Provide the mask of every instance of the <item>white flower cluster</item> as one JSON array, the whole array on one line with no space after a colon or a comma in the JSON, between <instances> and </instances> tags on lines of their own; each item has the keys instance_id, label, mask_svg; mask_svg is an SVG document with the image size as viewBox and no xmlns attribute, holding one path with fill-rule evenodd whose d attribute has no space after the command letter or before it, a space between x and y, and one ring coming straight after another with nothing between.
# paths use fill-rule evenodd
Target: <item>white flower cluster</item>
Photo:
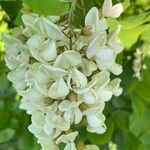
<instances>
[{"instance_id":1,"label":"white flower cluster","mask_svg":"<svg viewBox=\"0 0 150 150\"><path fill-rule=\"evenodd\" d=\"M122 93L122 88L118 86L120 85L120 78L110 79L110 74L119 75L122 71L122 67L115 62L116 56L124 49L117 38L120 30L120 25L112 34L107 34L108 28L106 17L112 17L116 18L122 13L122 5L120 4L113 6L111 0L105 0L102 11L102 15L100 18L98 9L94 7L89 11L85 19L85 27L82 29L73 29L72 40L68 37L70 33L69 29L58 24L52 23L52 17L40 17L36 15L23 15L22 18L25 27L20 33L16 33L15 36L16 37L4 34L4 39L6 50L6 54L5 58L6 64L11 71L8 75L8 79L12 82L18 93L22 98L20 107L26 110L28 114L31 114L31 119L32 123L29 127L29 129L37 138L42 147L42 150L59 150L58 144L62 143L66 144L64 150L76 150L75 140L78 134L78 131L73 131L72 126L74 124L79 124L84 119L87 125L87 131L94 133L102 134L106 131L106 127L104 123L105 117L102 112L105 106L105 102L110 100L113 95L118 96ZM85 145L84 150L98 150L97 145ZM72 49L68 49L70 44L72 44ZM71 43L70 41L76 41Z\"/></svg>"},{"instance_id":2,"label":"white flower cluster","mask_svg":"<svg viewBox=\"0 0 150 150\"><path fill-rule=\"evenodd\" d=\"M133 76L137 78L139 79L137 80L141 80L141 75L142 61L142 51L141 53L140 49L136 49L136 51L134 53L134 57L135 57L133 61L133 69L134 73Z\"/></svg>"}]
</instances>

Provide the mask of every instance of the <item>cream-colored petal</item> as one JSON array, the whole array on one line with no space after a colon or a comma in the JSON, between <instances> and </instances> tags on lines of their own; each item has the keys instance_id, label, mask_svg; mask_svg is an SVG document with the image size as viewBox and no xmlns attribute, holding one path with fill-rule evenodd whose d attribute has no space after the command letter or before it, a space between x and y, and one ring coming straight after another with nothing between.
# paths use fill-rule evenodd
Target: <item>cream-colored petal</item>
<instances>
[{"instance_id":1,"label":"cream-colored petal","mask_svg":"<svg viewBox=\"0 0 150 150\"><path fill-rule=\"evenodd\" d=\"M106 19L105 18L101 18L98 23L98 30L104 31L108 29L108 24Z\"/></svg>"},{"instance_id":2,"label":"cream-colored petal","mask_svg":"<svg viewBox=\"0 0 150 150\"><path fill-rule=\"evenodd\" d=\"M60 79L56 80L56 82L52 84L52 85L49 90L48 94L51 98L56 99L64 99L69 93L69 89L67 85L63 79Z\"/></svg>"},{"instance_id":3,"label":"cream-colored petal","mask_svg":"<svg viewBox=\"0 0 150 150\"><path fill-rule=\"evenodd\" d=\"M73 83L77 86L75 87L81 88L85 87L87 84L87 79L85 75L83 74L78 70L74 67L71 71L71 75Z\"/></svg>"},{"instance_id":4,"label":"cream-colored petal","mask_svg":"<svg viewBox=\"0 0 150 150\"><path fill-rule=\"evenodd\" d=\"M97 145L86 145L86 146L85 150L99 150L99 149Z\"/></svg>"},{"instance_id":5,"label":"cream-colored petal","mask_svg":"<svg viewBox=\"0 0 150 150\"><path fill-rule=\"evenodd\" d=\"M94 88L97 89L102 88L107 85L110 81L110 73L106 71L100 71L102 72L95 74L97 75L94 75L92 79L94 83L95 82L96 82Z\"/></svg>"},{"instance_id":6,"label":"cream-colored petal","mask_svg":"<svg viewBox=\"0 0 150 150\"><path fill-rule=\"evenodd\" d=\"M16 38L13 37L13 36L3 33L3 40L5 44L6 48L8 46L13 46L15 44L13 43L17 43L20 44L18 43L22 44L22 42Z\"/></svg>"},{"instance_id":7,"label":"cream-colored petal","mask_svg":"<svg viewBox=\"0 0 150 150\"><path fill-rule=\"evenodd\" d=\"M75 108L74 112L75 110L75 124L78 124L82 119L82 114L79 108Z\"/></svg>"},{"instance_id":8,"label":"cream-colored petal","mask_svg":"<svg viewBox=\"0 0 150 150\"><path fill-rule=\"evenodd\" d=\"M64 116L65 121L69 123L69 124L73 122L74 116L73 111L71 109L67 111L65 111Z\"/></svg>"},{"instance_id":9,"label":"cream-colored petal","mask_svg":"<svg viewBox=\"0 0 150 150\"><path fill-rule=\"evenodd\" d=\"M96 62L99 69L102 70L110 70L110 69L115 63L115 57L113 58L108 61L103 61L97 58L96 57Z\"/></svg>"},{"instance_id":10,"label":"cream-colored petal","mask_svg":"<svg viewBox=\"0 0 150 150\"><path fill-rule=\"evenodd\" d=\"M112 50L113 48L113 50L116 54L120 53L123 49L123 46L119 40L119 35L121 28L121 27L122 26L118 25L114 32L112 32L109 38L107 43L109 47L110 46Z\"/></svg>"},{"instance_id":11,"label":"cream-colored petal","mask_svg":"<svg viewBox=\"0 0 150 150\"><path fill-rule=\"evenodd\" d=\"M102 11L104 17L109 17L116 18L120 16L123 11L123 5L121 3L115 4L117 5L112 6L112 0L105 0L103 4Z\"/></svg>"},{"instance_id":12,"label":"cream-colored petal","mask_svg":"<svg viewBox=\"0 0 150 150\"><path fill-rule=\"evenodd\" d=\"M113 51L111 49L107 48L101 48L97 50L96 57L102 61L108 61L112 59L113 57Z\"/></svg>"},{"instance_id":13,"label":"cream-colored petal","mask_svg":"<svg viewBox=\"0 0 150 150\"><path fill-rule=\"evenodd\" d=\"M97 116L93 115L88 115L87 118L87 122L88 122L90 126L95 128L100 126L102 123L102 122Z\"/></svg>"},{"instance_id":14,"label":"cream-colored petal","mask_svg":"<svg viewBox=\"0 0 150 150\"><path fill-rule=\"evenodd\" d=\"M82 67L83 71L83 74L87 76L90 76L97 68L97 66L95 62L94 61L86 60L88 59L83 59Z\"/></svg>"},{"instance_id":15,"label":"cream-colored petal","mask_svg":"<svg viewBox=\"0 0 150 150\"><path fill-rule=\"evenodd\" d=\"M34 14L29 14L31 15L24 14L22 17L22 19L23 23L27 26L31 26L29 27L33 26L33 22L37 19L38 15Z\"/></svg>"},{"instance_id":16,"label":"cream-colored petal","mask_svg":"<svg viewBox=\"0 0 150 150\"><path fill-rule=\"evenodd\" d=\"M97 8L96 7L92 7L87 14L85 18L85 26L89 26L93 27L93 30L96 31L97 29L97 28L99 21L99 12Z\"/></svg>"},{"instance_id":17,"label":"cream-colored petal","mask_svg":"<svg viewBox=\"0 0 150 150\"><path fill-rule=\"evenodd\" d=\"M29 46L30 49L34 49L39 48L37 47L41 45L41 42L42 44L45 40L45 38L41 35L37 34L35 35L28 39L29 40L25 43Z\"/></svg>"},{"instance_id":18,"label":"cream-colored petal","mask_svg":"<svg viewBox=\"0 0 150 150\"><path fill-rule=\"evenodd\" d=\"M82 63L81 55L75 51L71 50L69 51L67 51L58 56L54 64L54 66L55 66L65 69L69 69L73 67L77 66Z\"/></svg>"},{"instance_id":19,"label":"cream-colored petal","mask_svg":"<svg viewBox=\"0 0 150 150\"><path fill-rule=\"evenodd\" d=\"M113 94L113 92L109 90L103 89L101 89L97 91L97 94L100 101L108 101L112 98Z\"/></svg>"},{"instance_id":20,"label":"cream-colored petal","mask_svg":"<svg viewBox=\"0 0 150 150\"><path fill-rule=\"evenodd\" d=\"M39 17L34 23L35 28L38 33L41 34L46 37L49 37L50 39L57 40L61 39L62 37L63 36L61 31L58 27L58 26L53 23L49 20L43 17Z\"/></svg>"},{"instance_id":21,"label":"cream-colored petal","mask_svg":"<svg viewBox=\"0 0 150 150\"><path fill-rule=\"evenodd\" d=\"M110 70L113 74L118 75L122 73L123 71L122 66L118 64L114 64L110 69Z\"/></svg>"},{"instance_id":22,"label":"cream-colored petal","mask_svg":"<svg viewBox=\"0 0 150 150\"><path fill-rule=\"evenodd\" d=\"M46 49L44 49L42 54L44 58L44 60L49 61L53 61L57 56L56 45L55 41L51 40L48 45Z\"/></svg>"},{"instance_id":23,"label":"cream-colored petal","mask_svg":"<svg viewBox=\"0 0 150 150\"><path fill-rule=\"evenodd\" d=\"M96 100L94 94L90 91L87 92L83 94L83 99L85 103L89 104L93 104Z\"/></svg>"},{"instance_id":24,"label":"cream-colored petal","mask_svg":"<svg viewBox=\"0 0 150 150\"><path fill-rule=\"evenodd\" d=\"M87 49L87 50L86 54L88 58L92 58L96 53L97 50L99 49L98 44L98 37L96 37L90 44Z\"/></svg>"},{"instance_id":25,"label":"cream-colored petal","mask_svg":"<svg viewBox=\"0 0 150 150\"><path fill-rule=\"evenodd\" d=\"M63 77L69 73L65 70L61 68L52 66L50 65L42 65L41 71L44 71L49 78L56 79Z\"/></svg>"},{"instance_id":26,"label":"cream-colored petal","mask_svg":"<svg viewBox=\"0 0 150 150\"><path fill-rule=\"evenodd\" d=\"M59 110L62 111L66 111L72 107L70 106L72 106L70 101L65 100L59 104Z\"/></svg>"},{"instance_id":27,"label":"cream-colored petal","mask_svg":"<svg viewBox=\"0 0 150 150\"><path fill-rule=\"evenodd\" d=\"M119 4L114 5L111 10L111 14L110 17L114 18L118 18L121 14L123 11L123 5L121 3L117 3Z\"/></svg>"}]
</instances>

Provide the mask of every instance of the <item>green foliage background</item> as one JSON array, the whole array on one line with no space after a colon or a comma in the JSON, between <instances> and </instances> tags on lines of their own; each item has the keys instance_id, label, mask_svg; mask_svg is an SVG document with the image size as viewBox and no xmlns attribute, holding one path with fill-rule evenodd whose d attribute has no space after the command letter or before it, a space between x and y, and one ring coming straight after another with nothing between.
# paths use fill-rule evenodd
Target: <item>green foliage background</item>
<instances>
[{"instance_id":1,"label":"green foliage background","mask_svg":"<svg viewBox=\"0 0 150 150\"><path fill-rule=\"evenodd\" d=\"M113 97L112 101L107 102L104 112L106 116L106 124L108 128L105 134L99 135L86 132L85 128L81 123L75 128L81 133L78 138L82 140L86 143L98 144L101 150L114 150L117 148L112 143L116 144L118 150L150 150L150 84L150 4L149 0L114 0L114 3L122 1L125 11L120 18L116 20L117 19L108 18L111 32L117 24L121 24L122 28L120 38L125 48L124 52L116 59L123 65L124 71L120 77L122 80L122 86L125 89L121 97ZM39 150L40 146L36 143L36 139L28 132L27 127L30 123L30 117L23 111L19 109L19 101L20 99L13 88L11 84L7 79L7 74L8 70L6 67L3 59L4 55L4 48L0 34L0 107L0 150ZM36 12L40 15L56 15L64 12L69 11L69 4L56 0L13 0L8 1L0 1L1 8L0 15L0 32L5 32L10 33L12 28L22 25L21 17L22 13ZM73 10L74 17L72 19L73 26L82 27L84 24L84 18L86 14L91 7L96 6L99 8L102 6L103 0L77 0L77 3ZM138 81L133 75L132 65L133 63L133 54L136 48L140 48L145 56L142 63L146 65L148 69L142 69L141 73L142 75L142 81Z\"/></svg>"}]
</instances>

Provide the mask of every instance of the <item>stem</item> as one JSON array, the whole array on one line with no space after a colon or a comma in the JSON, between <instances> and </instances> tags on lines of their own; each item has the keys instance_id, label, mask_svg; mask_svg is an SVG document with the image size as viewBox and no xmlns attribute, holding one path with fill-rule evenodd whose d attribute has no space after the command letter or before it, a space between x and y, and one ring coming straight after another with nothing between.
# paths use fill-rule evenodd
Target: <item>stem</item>
<instances>
[{"instance_id":1,"label":"stem","mask_svg":"<svg viewBox=\"0 0 150 150\"><path fill-rule=\"evenodd\" d=\"M73 25L74 17L74 13L76 6L76 4L77 0L73 0L71 4L70 2L70 6L69 17L69 30L70 28L69 36L70 42L69 46L70 50L72 50L73 40L74 39L72 39L74 34L73 31Z\"/></svg>"}]
</instances>

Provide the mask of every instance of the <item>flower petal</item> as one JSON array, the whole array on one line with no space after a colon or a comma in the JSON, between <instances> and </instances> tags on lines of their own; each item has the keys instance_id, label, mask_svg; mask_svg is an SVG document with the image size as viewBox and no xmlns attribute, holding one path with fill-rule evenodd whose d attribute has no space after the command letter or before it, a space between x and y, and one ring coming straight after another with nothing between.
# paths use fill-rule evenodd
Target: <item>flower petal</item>
<instances>
[{"instance_id":1,"label":"flower petal","mask_svg":"<svg viewBox=\"0 0 150 150\"><path fill-rule=\"evenodd\" d=\"M99 90L98 89L97 94L98 96L100 101L109 101L112 97L113 93L111 91L103 89Z\"/></svg>"},{"instance_id":2,"label":"flower petal","mask_svg":"<svg viewBox=\"0 0 150 150\"><path fill-rule=\"evenodd\" d=\"M103 61L108 61L112 59L113 57L113 51L111 49L107 48L100 48L97 52L96 57Z\"/></svg>"},{"instance_id":3,"label":"flower petal","mask_svg":"<svg viewBox=\"0 0 150 150\"><path fill-rule=\"evenodd\" d=\"M83 98L84 102L88 104L92 104L96 101L94 95L91 91L87 91L89 92L83 94Z\"/></svg>"},{"instance_id":4,"label":"flower petal","mask_svg":"<svg viewBox=\"0 0 150 150\"><path fill-rule=\"evenodd\" d=\"M92 7L87 14L85 18L85 26L89 26L93 27L93 30L96 31L97 30L97 26L99 22L99 12L97 8L96 7Z\"/></svg>"},{"instance_id":5,"label":"flower petal","mask_svg":"<svg viewBox=\"0 0 150 150\"><path fill-rule=\"evenodd\" d=\"M25 14L22 16L22 20L25 25L30 27L33 26L33 22L37 19L38 15L34 14L30 14L30 15Z\"/></svg>"},{"instance_id":6,"label":"flower petal","mask_svg":"<svg viewBox=\"0 0 150 150\"><path fill-rule=\"evenodd\" d=\"M52 98L55 99L62 99L66 97L69 93L69 89L67 85L63 79L63 78L56 80L56 82L51 85L53 86L50 87L48 95Z\"/></svg>"},{"instance_id":7,"label":"flower petal","mask_svg":"<svg viewBox=\"0 0 150 150\"><path fill-rule=\"evenodd\" d=\"M48 37L54 40L58 40L62 38L62 36L63 36L61 31L58 27L58 26L53 23L49 20L43 17L41 17L37 19L34 23L35 28L38 33L44 35L42 36Z\"/></svg>"},{"instance_id":8,"label":"flower petal","mask_svg":"<svg viewBox=\"0 0 150 150\"><path fill-rule=\"evenodd\" d=\"M54 66L55 66L65 69L71 69L69 68L77 66L82 63L81 55L78 53L72 50L71 51L67 51L58 56L54 64Z\"/></svg>"},{"instance_id":9,"label":"flower petal","mask_svg":"<svg viewBox=\"0 0 150 150\"><path fill-rule=\"evenodd\" d=\"M123 11L123 7L121 3L117 4L113 6L112 5L112 0L105 0L103 4L102 11L104 17L109 17L116 18L120 16Z\"/></svg>"},{"instance_id":10,"label":"flower petal","mask_svg":"<svg viewBox=\"0 0 150 150\"><path fill-rule=\"evenodd\" d=\"M72 106L70 101L65 100L63 101L59 104L59 110L63 112L64 111L66 111L72 107L70 106Z\"/></svg>"},{"instance_id":11,"label":"flower petal","mask_svg":"<svg viewBox=\"0 0 150 150\"><path fill-rule=\"evenodd\" d=\"M78 70L74 67L71 71L71 75L73 83L75 84L77 88L82 88L86 86L87 84L87 80L86 76L83 75L85 74L83 74Z\"/></svg>"},{"instance_id":12,"label":"flower petal","mask_svg":"<svg viewBox=\"0 0 150 150\"><path fill-rule=\"evenodd\" d=\"M99 149L97 145L86 145L86 146L85 150L99 150Z\"/></svg>"},{"instance_id":13,"label":"flower petal","mask_svg":"<svg viewBox=\"0 0 150 150\"><path fill-rule=\"evenodd\" d=\"M99 118L94 115L88 115L87 118L87 122L88 122L90 126L95 128L100 126L102 123L102 122Z\"/></svg>"},{"instance_id":14,"label":"flower petal","mask_svg":"<svg viewBox=\"0 0 150 150\"><path fill-rule=\"evenodd\" d=\"M75 111L75 124L78 124L82 119L82 114L79 108L76 108Z\"/></svg>"},{"instance_id":15,"label":"flower petal","mask_svg":"<svg viewBox=\"0 0 150 150\"><path fill-rule=\"evenodd\" d=\"M47 47L43 52L43 56L46 61L52 61L57 57L56 44L53 40L51 40L48 45Z\"/></svg>"}]
</instances>

